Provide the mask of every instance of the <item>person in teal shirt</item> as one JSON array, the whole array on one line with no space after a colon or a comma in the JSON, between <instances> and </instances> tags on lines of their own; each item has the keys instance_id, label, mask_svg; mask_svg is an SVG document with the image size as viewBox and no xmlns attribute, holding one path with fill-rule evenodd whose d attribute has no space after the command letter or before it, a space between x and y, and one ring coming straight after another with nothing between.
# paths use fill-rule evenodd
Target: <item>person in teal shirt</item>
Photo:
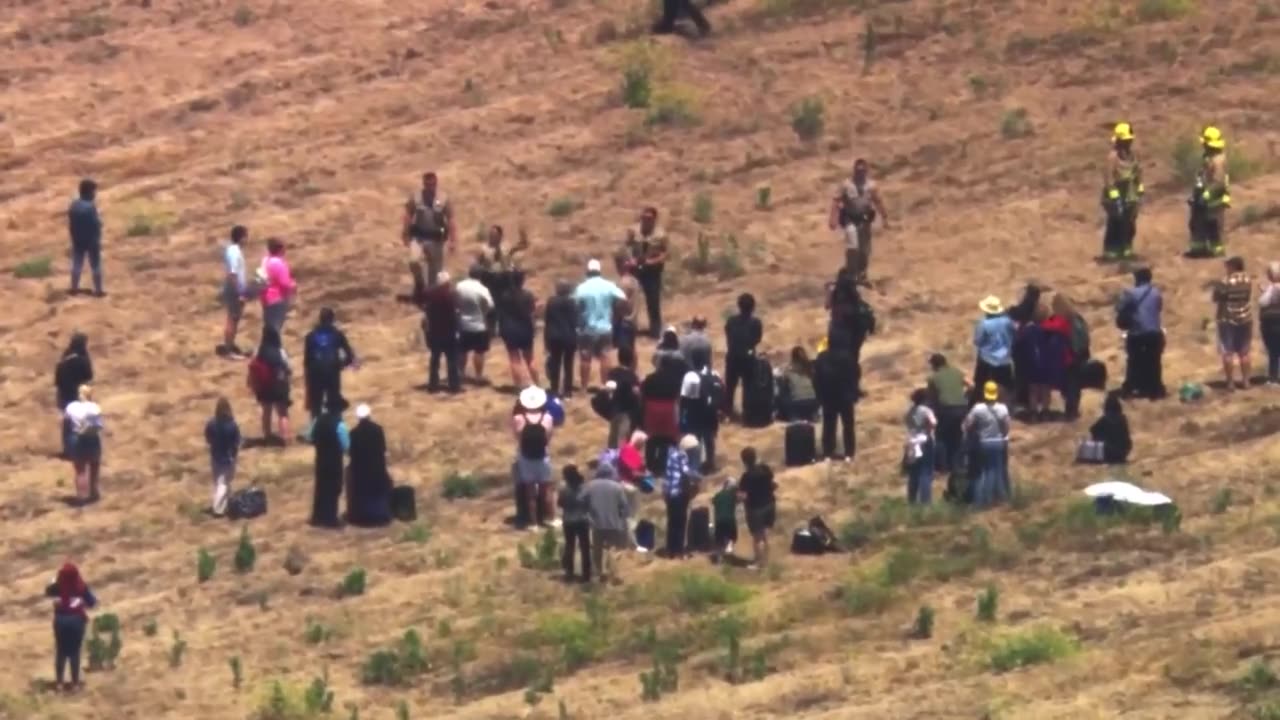
<instances>
[{"instance_id":1,"label":"person in teal shirt","mask_svg":"<svg viewBox=\"0 0 1280 720\"><path fill-rule=\"evenodd\" d=\"M600 362L600 384L605 384L610 363L608 355L613 346L613 323L615 315L615 304L625 301L626 296L619 286L601 275L601 263L593 258L587 265L587 277L575 290L574 297L579 309L579 319L578 338L581 361L580 365L581 387L589 388L592 358Z\"/></svg>"}]
</instances>

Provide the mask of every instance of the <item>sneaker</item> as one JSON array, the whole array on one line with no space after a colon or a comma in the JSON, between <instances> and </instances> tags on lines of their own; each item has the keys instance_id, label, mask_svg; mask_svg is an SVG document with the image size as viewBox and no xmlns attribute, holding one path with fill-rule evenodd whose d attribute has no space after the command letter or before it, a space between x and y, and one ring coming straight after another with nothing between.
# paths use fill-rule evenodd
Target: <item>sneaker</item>
<instances>
[{"instance_id":1,"label":"sneaker","mask_svg":"<svg viewBox=\"0 0 1280 720\"><path fill-rule=\"evenodd\" d=\"M554 518L545 524L549 527L557 529L562 528L563 524L562 520L558 518Z\"/></svg>"}]
</instances>

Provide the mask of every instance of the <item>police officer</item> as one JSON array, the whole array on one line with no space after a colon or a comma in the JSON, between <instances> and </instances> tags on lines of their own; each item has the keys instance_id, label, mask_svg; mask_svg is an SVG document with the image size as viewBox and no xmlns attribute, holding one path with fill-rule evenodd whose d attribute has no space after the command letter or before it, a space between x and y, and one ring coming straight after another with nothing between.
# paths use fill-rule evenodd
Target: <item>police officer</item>
<instances>
[{"instance_id":1,"label":"police officer","mask_svg":"<svg viewBox=\"0 0 1280 720\"><path fill-rule=\"evenodd\" d=\"M406 204L406 212L402 239L409 252L409 267L414 279L414 297L418 296L427 287L434 286L444 263L444 249L447 243L451 252L455 250L457 236L451 206L446 198L438 192L438 180L435 172L427 172L422 177L422 189L410 196ZM426 263L426 275L425 280L422 266L424 259Z\"/></svg>"},{"instance_id":2,"label":"police officer","mask_svg":"<svg viewBox=\"0 0 1280 720\"><path fill-rule=\"evenodd\" d=\"M889 229L888 216L876 185L868 176L867 160L859 158L854 163L852 177L841 184L832 203L829 221L830 229L843 231L846 248L846 265L859 283L865 283L871 254L872 224L877 214L881 215L884 228Z\"/></svg>"},{"instance_id":3,"label":"police officer","mask_svg":"<svg viewBox=\"0 0 1280 720\"><path fill-rule=\"evenodd\" d=\"M1190 233L1190 246L1188 254L1194 257L1225 256L1225 212L1230 206L1229 183L1225 155L1226 141L1218 127L1210 126L1204 129L1201 136L1203 151L1202 166L1197 175L1195 184L1188 202L1190 209L1189 229Z\"/></svg>"},{"instance_id":4,"label":"police officer","mask_svg":"<svg viewBox=\"0 0 1280 720\"><path fill-rule=\"evenodd\" d=\"M1103 241L1103 257L1107 260L1127 259L1133 257L1133 244L1136 231L1136 218L1144 190L1139 162L1133 150L1134 133L1130 122L1119 122L1113 129L1112 148L1107 158L1101 202L1106 216L1106 222Z\"/></svg>"}]
</instances>

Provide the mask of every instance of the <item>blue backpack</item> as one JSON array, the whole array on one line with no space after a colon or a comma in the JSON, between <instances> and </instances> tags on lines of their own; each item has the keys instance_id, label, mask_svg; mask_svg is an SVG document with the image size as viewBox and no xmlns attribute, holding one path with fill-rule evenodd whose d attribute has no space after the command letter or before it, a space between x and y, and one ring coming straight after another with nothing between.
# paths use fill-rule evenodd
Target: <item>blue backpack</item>
<instances>
[{"instance_id":1,"label":"blue backpack","mask_svg":"<svg viewBox=\"0 0 1280 720\"><path fill-rule=\"evenodd\" d=\"M313 365L321 368L330 369L336 368L340 365L338 333L331 328L320 328L311 334L311 341L307 350L307 356Z\"/></svg>"}]
</instances>

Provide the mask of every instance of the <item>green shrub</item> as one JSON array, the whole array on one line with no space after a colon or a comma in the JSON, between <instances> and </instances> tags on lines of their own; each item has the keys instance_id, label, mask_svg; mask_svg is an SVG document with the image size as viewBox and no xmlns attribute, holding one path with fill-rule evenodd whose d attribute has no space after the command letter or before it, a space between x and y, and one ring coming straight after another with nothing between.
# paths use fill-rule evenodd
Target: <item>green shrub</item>
<instances>
[{"instance_id":1,"label":"green shrub","mask_svg":"<svg viewBox=\"0 0 1280 720\"><path fill-rule=\"evenodd\" d=\"M565 672L572 672L592 662L605 647L607 638L603 630L594 626L588 618L558 613L550 613L539 618L536 634L538 642L558 648L561 666Z\"/></svg>"},{"instance_id":2,"label":"green shrub","mask_svg":"<svg viewBox=\"0 0 1280 720\"><path fill-rule=\"evenodd\" d=\"M837 595L846 613L853 616L875 615L881 613L891 605L893 600L893 592L875 578L862 578L847 583L839 587Z\"/></svg>"},{"instance_id":3,"label":"green shrub","mask_svg":"<svg viewBox=\"0 0 1280 720\"><path fill-rule=\"evenodd\" d=\"M554 570L560 566L560 561L557 534L552 528L545 528L536 547L532 551L523 544L517 544L517 555L519 563L522 568L542 571Z\"/></svg>"},{"instance_id":4,"label":"green shrub","mask_svg":"<svg viewBox=\"0 0 1280 720\"><path fill-rule=\"evenodd\" d=\"M1272 690L1280 686L1280 680L1267 663L1261 660L1254 660L1240 678L1235 681L1236 687L1244 693L1252 695Z\"/></svg>"},{"instance_id":5,"label":"green shrub","mask_svg":"<svg viewBox=\"0 0 1280 720\"><path fill-rule=\"evenodd\" d=\"M685 127L697 124L699 120L699 108L700 102L698 93L692 87L676 84L665 84L655 89L651 96L645 120L646 126L665 125Z\"/></svg>"},{"instance_id":6,"label":"green shrub","mask_svg":"<svg viewBox=\"0 0 1280 720\"><path fill-rule=\"evenodd\" d=\"M720 575L689 572L682 572L677 578L675 600L677 607L692 613L698 613L715 606L727 606L744 602L752 595L749 589L735 584Z\"/></svg>"},{"instance_id":7,"label":"green shrub","mask_svg":"<svg viewBox=\"0 0 1280 720\"><path fill-rule=\"evenodd\" d=\"M418 544L420 545L428 543L431 537L431 529L429 525L421 522L417 522L409 526L402 534L400 540L402 542Z\"/></svg>"},{"instance_id":8,"label":"green shrub","mask_svg":"<svg viewBox=\"0 0 1280 720\"><path fill-rule=\"evenodd\" d=\"M94 671L114 669L122 648L122 643L120 633L122 629L117 615L110 613L105 613L94 617L90 627L90 635L86 643L86 651L88 658L88 669ZM103 635L107 636L104 640Z\"/></svg>"},{"instance_id":9,"label":"green shrub","mask_svg":"<svg viewBox=\"0 0 1280 720\"><path fill-rule=\"evenodd\" d=\"M182 639L179 633L175 630L172 635L172 641L169 652L169 664L171 668L175 669L181 666L187 646L186 641Z\"/></svg>"},{"instance_id":10,"label":"green shrub","mask_svg":"<svg viewBox=\"0 0 1280 720\"><path fill-rule=\"evenodd\" d=\"M907 584L919 575L924 565L923 559L918 552L910 548L899 548L894 550L884 562L881 579L885 587L891 588Z\"/></svg>"},{"instance_id":11,"label":"green shrub","mask_svg":"<svg viewBox=\"0 0 1280 720\"><path fill-rule=\"evenodd\" d=\"M143 626L143 632L146 637L154 637L158 632L158 625L156 620L153 618L147 621Z\"/></svg>"},{"instance_id":12,"label":"green shrub","mask_svg":"<svg viewBox=\"0 0 1280 720\"><path fill-rule=\"evenodd\" d=\"M13 268L13 273L16 278L21 279L37 279L49 277L52 273L52 258L48 256L41 256L24 261Z\"/></svg>"},{"instance_id":13,"label":"green shrub","mask_svg":"<svg viewBox=\"0 0 1280 720\"><path fill-rule=\"evenodd\" d=\"M1214 494L1211 504L1211 510L1213 514L1222 514L1226 512L1232 503L1233 495L1230 488L1222 488Z\"/></svg>"},{"instance_id":14,"label":"green shrub","mask_svg":"<svg viewBox=\"0 0 1280 720\"><path fill-rule=\"evenodd\" d=\"M928 639L932 637L935 613L933 609L926 605L919 609L913 629L913 636L919 639Z\"/></svg>"},{"instance_id":15,"label":"green shrub","mask_svg":"<svg viewBox=\"0 0 1280 720\"><path fill-rule=\"evenodd\" d=\"M139 213L132 216L127 223L125 232L126 236L132 238L150 236L158 232L159 226L155 219L148 215Z\"/></svg>"},{"instance_id":16,"label":"green shrub","mask_svg":"<svg viewBox=\"0 0 1280 720\"><path fill-rule=\"evenodd\" d=\"M341 597L349 597L363 595L365 591L367 577L366 572L363 568L357 567L349 572L344 578L339 588L339 593Z\"/></svg>"},{"instance_id":17,"label":"green shrub","mask_svg":"<svg viewBox=\"0 0 1280 720\"><path fill-rule=\"evenodd\" d=\"M240 4L235 10L233 16L233 23L238 27L246 27L255 21L256 16L252 9L247 4Z\"/></svg>"},{"instance_id":18,"label":"green shrub","mask_svg":"<svg viewBox=\"0 0 1280 720\"><path fill-rule=\"evenodd\" d=\"M708 224L712 221L713 215L713 198L709 193L703 192L699 192L694 196L693 205L692 216L695 222L702 224Z\"/></svg>"},{"instance_id":19,"label":"green shrub","mask_svg":"<svg viewBox=\"0 0 1280 720\"><path fill-rule=\"evenodd\" d=\"M237 573L244 574L252 571L256 562L256 550L250 538L247 525L242 527L242 531L234 557L234 566Z\"/></svg>"},{"instance_id":20,"label":"green shrub","mask_svg":"<svg viewBox=\"0 0 1280 720\"><path fill-rule=\"evenodd\" d=\"M756 208L759 210L768 210L771 206L771 187L766 185L758 187L756 191Z\"/></svg>"},{"instance_id":21,"label":"green shrub","mask_svg":"<svg viewBox=\"0 0 1280 720\"><path fill-rule=\"evenodd\" d=\"M983 98L986 94L989 88L989 84L985 77L981 75L971 75L968 79L969 86L973 94L977 98Z\"/></svg>"},{"instance_id":22,"label":"green shrub","mask_svg":"<svg viewBox=\"0 0 1280 720\"><path fill-rule=\"evenodd\" d=\"M982 593L978 594L976 615L978 620L987 623L992 623L996 621L998 612L999 595L999 591L993 584L989 584Z\"/></svg>"},{"instance_id":23,"label":"green shrub","mask_svg":"<svg viewBox=\"0 0 1280 720\"><path fill-rule=\"evenodd\" d=\"M213 577L216 568L216 560L213 555L208 552L208 550L202 547L197 551L197 578L200 583L206 582Z\"/></svg>"},{"instance_id":24,"label":"green shrub","mask_svg":"<svg viewBox=\"0 0 1280 720\"><path fill-rule=\"evenodd\" d=\"M1032 665L1050 663L1074 654L1079 646L1076 639L1054 628L1040 627L1031 630L1006 636L994 642L988 654L989 666L996 672L1004 672Z\"/></svg>"},{"instance_id":25,"label":"green shrub","mask_svg":"<svg viewBox=\"0 0 1280 720\"><path fill-rule=\"evenodd\" d=\"M1000 132L1003 138L1010 140L1025 138L1033 134L1034 130L1027 111L1023 108L1015 108L1005 112L1001 119Z\"/></svg>"},{"instance_id":26,"label":"green shrub","mask_svg":"<svg viewBox=\"0 0 1280 720\"><path fill-rule=\"evenodd\" d=\"M821 98L815 97L807 97L791 107L791 127L798 138L804 142L812 142L818 139L823 133L825 126L825 106Z\"/></svg>"},{"instance_id":27,"label":"green shrub","mask_svg":"<svg viewBox=\"0 0 1280 720\"><path fill-rule=\"evenodd\" d=\"M232 656L228 662L232 675L232 686L234 690L239 690L241 686L243 677L242 672L242 664L239 656Z\"/></svg>"},{"instance_id":28,"label":"green shrub","mask_svg":"<svg viewBox=\"0 0 1280 720\"><path fill-rule=\"evenodd\" d=\"M304 635L306 642L313 645L321 644L333 638L333 633L332 629L313 619L308 618Z\"/></svg>"},{"instance_id":29,"label":"green shrub","mask_svg":"<svg viewBox=\"0 0 1280 720\"><path fill-rule=\"evenodd\" d=\"M563 218L569 216L579 209L583 205L577 200L570 197L564 197L553 200L548 206L548 214L554 218Z\"/></svg>"},{"instance_id":30,"label":"green shrub","mask_svg":"<svg viewBox=\"0 0 1280 720\"><path fill-rule=\"evenodd\" d=\"M652 94L652 81L650 68L642 66L624 67L621 88L621 92L623 103L626 107L634 109L648 108Z\"/></svg>"},{"instance_id":31,"label":"green shrub","mask_svg":"<svg viewBox=\"0 0 1280 720\"><path fill-rule=\"evenodd\" d=\"M314 678L304 693L303 700L304 709L309 716L331 713L335 694L329 689L327 669L321 677Z\"/></svg>"},{"instance_id":32,"label":"green shrub","mask_svg":"<svg viewBox=\"0 0 1280 720\"><path fill-rule=\"evenodd\" d=\"M1253 707L1250 714L1254 720L1280 720L1280 701L1273 701Z\"/></svg>"},{"instance_id":33,"label":"green shrub","mask_svg":"<svg viewBox=\"0 0 1280 720\"><path fill-rule=\"evenodd\" d=\"M451 500L463 498L475 498L481 496L481 486L477 479L471 474L452 472L445 479L442 486L442 493L445 498Z\"/></svg>"},{"instance_id":34,"label":"green shrub","mask_svg":"<svg viewBox=\"0 0 1280 720\"><path fill-rule=\"evenodd\" d=\"M1136 17L1143 22L1157 22L1175 20L1189 15L1195 9L1194 0L1139 0L1136 10Z\"/></svg>"}]
</instances>

